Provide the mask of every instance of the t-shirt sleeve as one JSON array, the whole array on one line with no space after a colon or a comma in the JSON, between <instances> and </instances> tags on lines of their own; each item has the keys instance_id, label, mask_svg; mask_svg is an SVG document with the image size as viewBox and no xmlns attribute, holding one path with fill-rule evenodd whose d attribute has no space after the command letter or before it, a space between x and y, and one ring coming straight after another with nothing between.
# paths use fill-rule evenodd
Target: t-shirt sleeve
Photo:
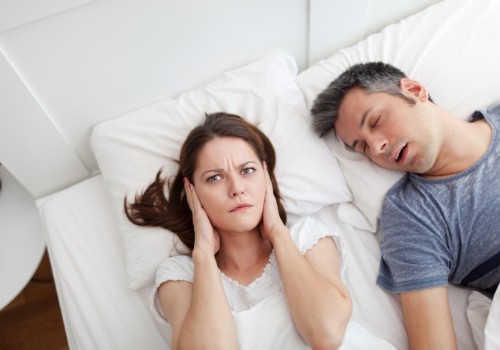
<instances>
[{"instance_id":1,"label":"t-shirt sleeve","mask_svg":"<svg viewBox=\"0 0 500 350\"><path fill-rule=\"evenodd\" d=\"M299 220L290 230L293 241L303 255L323 238L328 237L332 239L336 246L341 262L340 274L343 281L345 282L345 277L347 265L346 254L347 246L343 238L333 229L327 227L319 221L311 217L306 217Z\"/></svg>"},{"instance_id":2,"label":"t-shirt sleeve","mask_svg":"<svg viewBox=\"0 0 500 350\"><path fill-rule=\"evenodd\" d=\"M190 256L181 255L177 256L171 257L162 261L157 269L154 288L153 286L150 300L151 308L156 319L162 323L168 322L162 311L157 292L161 284L168 281L186 281L192 283L194 274L194 264Z\"/></svg>"},{"instance_id":3,"label":"t-shirt sleeve","mask_svg":"<svg viewBox=\"0 0 500 350\"><path fill-rule=\"evenodd\" d=\"M377 284L388 292L397 293L413 291L447 285L451 262L449 249L447 245L442 231L448 228L439 216L423 198L412 198L410 203L403 195L392 194L387 196L384 202L381 218L381 251L382 255Z\"/></svg>"}]
</instances>

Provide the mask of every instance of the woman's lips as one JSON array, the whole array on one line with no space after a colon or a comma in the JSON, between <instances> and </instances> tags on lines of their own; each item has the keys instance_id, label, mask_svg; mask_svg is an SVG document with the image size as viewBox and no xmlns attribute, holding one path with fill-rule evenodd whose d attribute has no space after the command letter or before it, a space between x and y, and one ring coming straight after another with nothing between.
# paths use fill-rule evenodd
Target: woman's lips
<instances>
[{"instance_id":1,"label":"woman's lips","mask_svg":"<svg viewBox=\"0 0 500 350\"><path fill-rule=\"evenodd\" d=\"M251 205L247 204L240 204L238 205L234 208L229 211L231 212L236 212L245 210L251 207Z\"/></svg>"}]
</instances>

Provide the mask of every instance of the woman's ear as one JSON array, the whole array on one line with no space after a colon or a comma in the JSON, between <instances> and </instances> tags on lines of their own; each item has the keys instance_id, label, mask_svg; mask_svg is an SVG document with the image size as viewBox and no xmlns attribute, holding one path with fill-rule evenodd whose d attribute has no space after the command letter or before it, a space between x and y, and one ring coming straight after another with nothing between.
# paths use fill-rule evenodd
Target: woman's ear
<instances>
[{"instance_id":1,"label":"woman's ear","mask_svg":"<svg viewBox=\"0 0 500 350\"><path fill-rule=\"evenodd\" d=\"M427 91L424 86L420 83L414 80L407 78L403 78L400 82L400 88L402 93L407 96L420 101L423 102L427 101L429 98Z\"/></svg>"}]
</instances>

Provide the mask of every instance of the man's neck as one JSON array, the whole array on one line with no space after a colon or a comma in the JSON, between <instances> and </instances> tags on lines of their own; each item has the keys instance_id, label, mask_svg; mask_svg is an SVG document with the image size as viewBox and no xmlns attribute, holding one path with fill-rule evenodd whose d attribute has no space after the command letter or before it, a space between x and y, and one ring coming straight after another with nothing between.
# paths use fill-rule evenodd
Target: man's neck
<instances>
[{"instance_id":1,"label":"man's neck","mask_svg":"<svg viewBox=\"0 0 500 350\"><path fill-rule=\"evenodd\" d=\"M474 122L465 122L457 120L449 125L442 147L435 165L430 173L423 176L427 178L439 178L448 177L464 171L478 162L486 152L491 144L492 132L490 125L483 118Z\"/></svg>"}]
</instances>

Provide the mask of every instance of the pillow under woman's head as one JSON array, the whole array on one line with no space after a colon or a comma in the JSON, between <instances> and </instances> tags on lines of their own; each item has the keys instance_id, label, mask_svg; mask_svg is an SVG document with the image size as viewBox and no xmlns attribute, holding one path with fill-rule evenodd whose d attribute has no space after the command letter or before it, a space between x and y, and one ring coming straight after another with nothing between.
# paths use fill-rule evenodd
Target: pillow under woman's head
<instances>
[{"instance_id":1,"label":"pillow under woman's head","mask_svg":"<svg viewBox=\"0 0 500 350\"><path fill-rule=\"evenodd\" d=\"M326 205L351 201L351 196L336 158L332 156L326 143L315 135L310 126L307 117L308 112L302 93L295 82L297 67L290 55L271 55L244 67L226 72L210 84L182 94L176 99L156 102L137 110L99 124L94 129L91 140L91 145L113 205L124 245L129 286L134 289L138 288L153 280L157 265L163 259L171 255L188 252L173 234L160 228L134 226L126 217L123 208L124 196L131 198L152 182L159 168L166 177L175 175L180 148L189 132L203 121L206 113L225 112L239 115L258 127L270 138L276 151L276 175L290 224L294 223L301 216L312 214Z\"/></svg>"}]
</instances>

